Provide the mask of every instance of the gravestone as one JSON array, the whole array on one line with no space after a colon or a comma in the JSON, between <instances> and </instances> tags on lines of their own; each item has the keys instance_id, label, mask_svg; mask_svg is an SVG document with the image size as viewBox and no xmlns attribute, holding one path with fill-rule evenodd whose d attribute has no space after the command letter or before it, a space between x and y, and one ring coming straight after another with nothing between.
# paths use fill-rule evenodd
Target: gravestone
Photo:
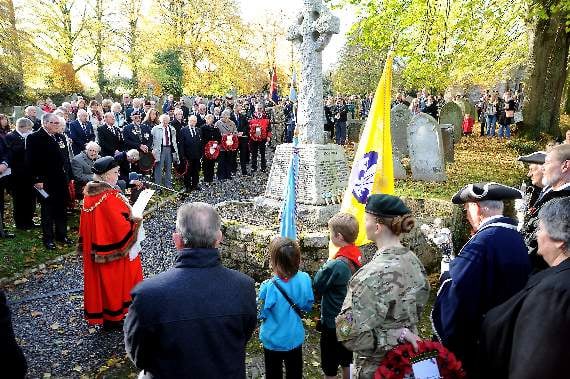
<instances>
[{"instance_id":1,"label":"gravestone","mask_svg":"<svg viewBox=\"0 0 570 379\"><path fill-rule=\"evenodd\" d=\"M440 124L442 136L442 141L444 152L444 156L445 162L454 162L454 125L450 124Z\"/></svg>"},{"instance_id":2,"label":"gravestone","mask_svg":"<svg viewBox=\"0 0 570 379\"><path fill-rule=\"evenodd\" d=\"M24 111L25 107L23 106L14 106L13 109L12 117L14 121L14 122L18 119L24 116Z\"/></svg>"},{"instance_id":3,"label":"gravestone","mask_svg":"<svg viewBox=\"0 0 570 379\"><path fill-rule=\"evenodd\" d=\"M410 161L412 172L412 178L416 180L431 181L445 181L446 179L443 146L441 129L435 118L423 113L416 115L411 119L408 134Z\"/></svg>"},{"instance_id":4,"label":"gravestone","mask_svg":"<svg viewBox=\"0 0 570 379\"><path fill-rule=\"evenodd\" d=\"M357 142L359 142L363 124L363 120L358 120L352 119L347 122L347 137L349 142L359 143Z\"/></svg>"},{"instance_id":5,"label":"gravestone","mask_svg":"<svg viewBox=\"0 0 570 379\"><path fill-rule=\"evenodd\" d=\"M442 108L440 112L439 121L441 125L446 124L450 124L454 126L454 133L455 141L459 141L462 135L461 131L461 127L464 113L461 107L457 103L453 102L447 102Z\"/></svg>"},{"instance_id":6,"label":"gravestone","mask_svg":"<svg viewBox=\"0 0 570 379\"><path fill-rule=\"evenodd\" d=\"M297 13L296 20L288 29L287 39L294 42L297 46L300 54L301 72L301 77L298 101L297 123L300 128L299 141L303 143L323 144L323 129L324 110L323 101L322 52L330 40L333 34L339 33L340 27L340 20L329 11L323 4L322 0L304 0L302 9Z\"/></svg>"},{"instance_id":7,"label":"gravestone","mask_svg":"<svg viewBox=\"0 0 570 379\"><path fill-rule=\"evenodd\" d=\"M397 179L405 179L407 178L407 174L405 169L401 161L401 157L394 155L393 158L393 170L394 178Z\"/></svg>"},{"instance_id":8,"label":"gravestone","mask_svg":"<svg viewBox=\"0 0 570 379\"><path fill-rule=\"evenodd\" d=\"M36 118L40 119L41 121L41 119L45 112L44 112L40 106L36 106L37 114L36 113Z\"/></svg>"},{"instance_id":9,"label":"gravestone","mask_svg":"<svg viewBox=\"0 0 570 379\"><path fill-rule=\"evenodd\" d=\"M408 151L407 129L412 115L407 106L403 104L399 104L391 109L391 136L394 155L401 157L408 155L409 149Z\"/></svg>"}]
</instances>

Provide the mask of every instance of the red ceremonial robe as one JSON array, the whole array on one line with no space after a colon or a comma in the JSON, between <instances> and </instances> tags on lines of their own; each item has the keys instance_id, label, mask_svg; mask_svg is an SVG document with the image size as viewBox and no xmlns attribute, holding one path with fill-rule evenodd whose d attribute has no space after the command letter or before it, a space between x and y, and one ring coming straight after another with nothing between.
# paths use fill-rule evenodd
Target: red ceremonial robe
<instances>
[{"instance_id":1,"label":"red ceremonial robe","mask_svg":"<svg viewBox=\"0 0 570 379\"><path fill-rule=\"evenodd\" d=\"M132 262L129 258L129 251L136 240L140 223L131 220L131 209L127 199L118 190L106 183L93 181L87 184L84 191L84 202L80 217L79 240L78 250L82 253L84 270L84 306L85 316L89 324L102 324L103 320L112 321L121 321L127 313L131 300L130 292L135 285L142 280L142 268L139 255Z\"/></svg>"}]
</instances>

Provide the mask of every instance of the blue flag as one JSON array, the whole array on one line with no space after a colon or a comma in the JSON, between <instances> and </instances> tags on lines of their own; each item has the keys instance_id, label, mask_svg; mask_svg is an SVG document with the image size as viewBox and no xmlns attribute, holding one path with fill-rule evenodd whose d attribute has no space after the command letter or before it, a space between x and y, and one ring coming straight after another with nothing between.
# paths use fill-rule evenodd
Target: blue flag
<instances>
[{"instance_id":1,"label":"blue flag","mask_svg":"<svg viewBox=\"0 0 570 379\"><path fill-rule=\"evenodd\" d=\"M283 194L283 205L281 211L280 236L289 238L293 240L297 240L296 219L296 215L297 211L296 206L297 179L299 168L299 158L298 137L293 137L293 152L289 169L287 182Z\"/></svg>"}]
</instances>

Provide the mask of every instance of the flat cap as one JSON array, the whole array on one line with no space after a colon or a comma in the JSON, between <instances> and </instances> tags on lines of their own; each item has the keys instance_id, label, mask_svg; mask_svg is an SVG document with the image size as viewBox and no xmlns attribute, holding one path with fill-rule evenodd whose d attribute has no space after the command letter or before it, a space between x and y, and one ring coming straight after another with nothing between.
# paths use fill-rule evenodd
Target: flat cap
<instances>
[{"instance_id":1,"label":"flat cap","mask_svg":"<svg viewBox=\"0 0 570 379\"><path fill-rule=\"evenodd\" d=\"M107 156L106 157L102 157L96 160L92 168L92 172L95 174L100 175L118 166L119 164L115 161L113 157Z\"/></svg>"},{"instance_id":2,"label":"flat cap","mask_svg":"<svg viewBox=\"0 0 570 379\"><path fill-rule=\"evenodd\" d=\"M385 217L393 217L412 213L409 209L400 198L395 196L384 194L374 194L369 196L365 208L365 212L376 216Z\"/></svg>"},{"instance_id":3,"label":"flat cap","mask_svg":"<svg viewBox=\"0 0 570 379\"><path fill-rule=\"evenodd\" d=\"M463 204L469 202L476 202L488 200L503 200L518 199L522 198L522 193L518 190L512 187L492 182L486 182L482 183L478 183L468 184L456 193L452 198L452 202L455 204Z\"/></svg>"},{"instance_id":4,"label":"flat cap","mask_svg":"<svg viewBox=\"0 0 570 379\"><path fill-rule=\"evenodd\" d=\"M544 164L546 155L546 152L542 151L538 151L527 155L520 156L517 160L525 163Z\"/></svg>"}]
</instances>

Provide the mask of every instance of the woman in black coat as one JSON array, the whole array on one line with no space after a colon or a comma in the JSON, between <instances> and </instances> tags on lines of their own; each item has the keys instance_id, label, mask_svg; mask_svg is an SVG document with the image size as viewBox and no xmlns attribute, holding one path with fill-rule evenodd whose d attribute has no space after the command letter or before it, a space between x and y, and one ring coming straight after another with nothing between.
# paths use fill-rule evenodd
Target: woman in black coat
<instances>
[{"instance_id":1,"label":"woman in black coat","mask_svg":"<svg viewBox=\"0 0 570 379\"><path fill-rule=\"evenodd\" d=\"M570 258L570 223L568 217L570 213L570 196L552 200L545 204L539 212L539 228L537 234L538 252L551 267L531 277L525 288L506 302L488 312L482 328L480 366L482 370L479 377L483 378L522 379L569 377L570 373L570 349L567 344L570 339Z\"/></svg>"}]
</instances>

